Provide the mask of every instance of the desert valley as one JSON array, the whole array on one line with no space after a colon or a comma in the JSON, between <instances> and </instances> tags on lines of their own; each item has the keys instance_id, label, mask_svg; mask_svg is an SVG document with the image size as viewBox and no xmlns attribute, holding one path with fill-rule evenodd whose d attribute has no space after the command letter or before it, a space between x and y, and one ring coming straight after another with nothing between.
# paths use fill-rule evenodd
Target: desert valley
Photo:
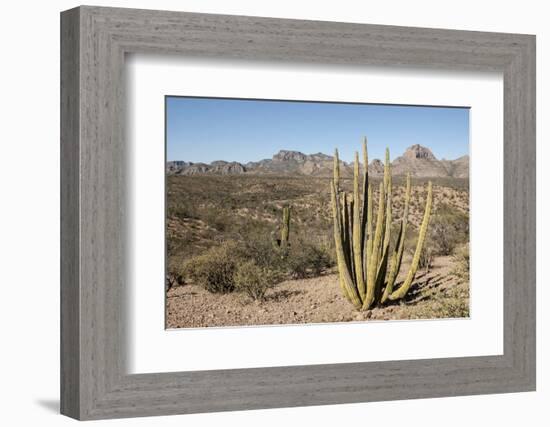
<instances>
[{"instance_id":1,"label":"desert valley","mask_svg":"<svg viewBox=\"0 0 550 427\"><path fill-rule=\"evenodd\" d=\"M166 224L167 262L166 327L171 328L405 319L453 318L469 316L469 156L453 160L437 159L428 147L413 145L390 163L393 180L391 223L393 240L397 239L400 221L404 207L406 174L411 176L411 194L403 260L404 272L397 277L397 283L404 280L407 266L411 264L426 202L428 181L433 182L433 206L426 240L421 253L418 272L406 298L367 310L354 310L342 294L339 284L334 245L330 185L333 175L334 157L326 153L306 154L297 151L281 150L268 159L245 163L220 160L207 164L178 161L167 162L167 201ZM384 163L376 158L369 163L368 174L373 186L373 200L378 201L378 183L384 179ZM339 162L342 191L352 193L353 163ZM275 249L287 225L288 245L283 256Z\"/></svg>"}]
</instances>

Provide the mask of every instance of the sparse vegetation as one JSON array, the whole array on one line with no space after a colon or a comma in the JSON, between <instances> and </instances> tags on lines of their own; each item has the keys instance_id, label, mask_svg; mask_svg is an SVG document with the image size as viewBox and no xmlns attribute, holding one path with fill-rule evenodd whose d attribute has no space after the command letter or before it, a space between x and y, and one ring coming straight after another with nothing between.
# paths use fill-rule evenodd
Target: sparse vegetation
<instances>
[{"instance_id":1,"label":"sparse vegetation","mask_svg":"<svg viewBox=\"0 0 550 427\"><path fill-rule=\"evenodd\" d=\"M430 227L429 240L429 244L435 255L451 255L458 246L468 241L469 237L469 216L453 207L447 203L441 203L434 212Z\"/></svg>"},{"instance_id":2,"label":"sparse vegetation","mask_svg":"<svg viewBox=\"0 0 550 427\"><path fill-rule=\"evenodd\" d=\"M455 276L464 281L468 281L470 276L470 263L469 244L465 244L455 249L453 259L455 263L455 266L452 272Z\"/></svg>"},{"instance_id":3,"label":"sparse vegetation","mask_svg":"<svg viewBox=\"0 0 550 427\"><path fill-rule=\"evenodd\" d=\"M322 246L300 241L299 243L291 247L288 254L286 263L290 277L297 279L302 279L310 277L317 277L327 270L334 266L334 261L328 248Z\"/></svg>"},{"instance_id":4,"label":"sparse vegetation","mask_svg":"<svg viewBox=\"0 0 550 427\"><path fill-rule=\"evenodd\" d=\"M234 274L234 281L236 290L244 293L253 300L258 301L263 301L267 290L273 287L280 279L280 274L276 271L270 269L266 267L261 267L256 264L251 259L238 265Z\"/></svg>"},{"instance_id":5,"label":"sparse vegetation","mask_svg":"<svg viewBox=\"0 0 550 427\"><path fill-rule=\"evenodd\" d=\"M422 303L409 305L403 303L403 309L408 312L407 317L413 319L455 318L469 317L469 290L467 284L458 284L441 292L436 296L429 299L425 299Z\"/></svg>"},{"instance_id":6,"label":"sparse vegetation","mask_svg":"<svg viewBox=\"0 0 550 427\"><path fill-rule=\"evenodd\" d=\"M213 246L201 255L192 258L186 261L183 267L183 271L194 283L199 285L213 293L225 293L233 291L235 287L234 276L236 270L241 260L238 246L236 242L230 241L224 241L217 246Z\"/></svg>"},{"instance_id":7,"label":"sparse vegetation","mask_svg":"<svg viewBox=\"0 0 550 427\"><path fill-rule=\"evenodd\" d=\"M199 175L195 176L169 175L167 179L167 314L168 324L172 327L309 322L356 320L349 304L340 293L336 267L329 191L330 177L255 175ZM468 278L460 272L462 256L458 249L468 242L469 195L467 179L435 178L433 182L433 210L415 281L403 304L392 304L361 313L374 319L456 317L468 310ZM427 196L427 179L412 178L408 221L403 258L404 270L408 269L413 257ZM389 248L395 248L405 206L406 177L392 177L393 210ZM431 293L420 277L426 274L425 254L430 254L429 276L452 278L437 292ZM290 230L287 248L282 248L275 242L282 237L283 209L291 205ZM376 214L380 177L370 178ZM340 181L341 189L349 194L353 192L353 181L345 174ZM396 280L396 288L407 278L400 274ZM263 301L259 309L248 300Z\"/></svg>"},{"instance_id":8,"label":"sparse vegetation","mask_svg":"<svg viewBox=\"0 0 550 427\"><path fill-rule=\"evenodd\" d=\"M183 264L179 278L182 283L187 279L213 293L227 293L235 290L246 292L254 301L263 299L265 292L279 281L292 278L299 278L316 277L334 265L328 248L303 241L298 241L290 245L286 244L280 247L269 240L268 236L254 235L249 235L243 240L225 240L218 245L211 247L202 254L189 259ZM264 279L264 284L259 284L260 278Z\"/></svg>"}]
</instances>

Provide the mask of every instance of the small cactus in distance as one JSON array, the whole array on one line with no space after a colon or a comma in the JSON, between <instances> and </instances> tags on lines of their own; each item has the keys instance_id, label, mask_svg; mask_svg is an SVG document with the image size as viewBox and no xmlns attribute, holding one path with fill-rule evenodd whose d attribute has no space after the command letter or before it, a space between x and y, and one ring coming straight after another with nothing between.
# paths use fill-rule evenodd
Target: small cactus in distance
<instances>
[{"instance_id":1,"label":"small cactus in distance","mask_svg":"<svg viewBox=\"0 0 550 427\"><path fill-rule=\"evenodd\" d=\"M353 185L352 195L347 195L340 187L340 163L337 149L334 158L334 175L331 184L331 199L335 245L340 286L346 299L358 310L366 310L386 302L401 299L406 295L412 284L417 271L421 252L425 241L432 207L432 183L429 181L425 209L413 260L405 280L396 290L394 288L401 265L408 222L409 207L411 191L410 176L407 175L404 210L400 223L397 241L394 248L390 248L392 219L392 180L389 148L386 152L383 179L379 186L377 213L373 213L373 190L369 183L367 141L365 137L363 144L363 177L360 173L359 154L355 153Z\"/></svg>"},{"instance_id":2,"label":"small cactus in distance","mask_svg":"<svg viewBox=\"0 0 550 427\"><path fill-rule=\"evenodd\" d=\"M283 209L282 227L281 232L281 241L280 245L282 246L286 246L287 245L289 241L290 231L290 207L286 205Z\"/></svg>"},{"instance_id":3,"label":"small cactus in distance","mask_svg":"<svg viewBox=\"0 0 550 427\"><path fill-rule=\"evenodd\" d=\"M290 224L291 212L290 206L284 206L282 213L282 223L280 227L280 237L277 237L277 230L273 230L271 234L272 243L275 248L282 249L287 249L289 245L290 231Z\"/></svg>"}]
</instances>

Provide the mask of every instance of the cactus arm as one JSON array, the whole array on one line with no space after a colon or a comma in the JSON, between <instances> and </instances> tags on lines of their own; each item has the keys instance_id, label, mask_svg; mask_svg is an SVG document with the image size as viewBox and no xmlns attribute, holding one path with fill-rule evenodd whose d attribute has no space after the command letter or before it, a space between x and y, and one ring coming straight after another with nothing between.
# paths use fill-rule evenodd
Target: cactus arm
<instances>
[{"instance_id":1,"label":"cactus arm","mask_svg":"<svg viewBox=\"0 0 550 427\"><path fill-rule=\"evenodd\" d=\"M333 177L335 186L337 193L340 189L340 166L338 149L335 149L334 159L333 168Z\"/></svg>"},{"instance_id":2,"label":"cactus arm","mask_svg":"<svg viewBox=\"0 0 550 427\"><path fill-rule=\"evenodd\" d=\"M348 292L344 284L344 280L343 273L339 272L338 275L339 284L342 292L347 301L350 302L353 306L353 301Z\"/></svg>"},{"instance_id":3,"label":"cactus arm","mask_svg":"<svg viewBox=\"0 0 550 427\"><path fill-rule=\"evenodd\" d=\"M376 283L376 276L378 271L379 258L382 235L382 230L384 227L385 202L384 183L381 181L379 189L379 199L376 228L374 238L372 245L371 257L368 261L368 267L367 294L363 304L363 309L368 309L374 300Z\"/></svg>"},{"instance_id":4,"label":"cactus arm","mask_svg":"<svg viewBox=\"0 0 550 427\"><path fill-rule=\"evenodd\" d=\"M331 184L331 201L333 214L334 232L334 236L338 267L340 279L340 284L344 293L349 299L352 304L359 310L362 306L360 298L345 260L344 248L342 242L342 237L341 218L339 210L339 200L335 184L333 181Z\"/></svg>"},{"instance_id":5,"label":"cactus arm","mask_svg":"<svg viewBox=\"0 0 550 427\"><path fill-rule=\"evenodd\" d=\"M389 149L386 149L385 178L384 177L385 187L386 204L385 221L385 228L383 231L383 241L382 254L381 259L384 258L383 254L389 250L389 245L391 236L392 214L392 188L391 167L389 161Z\"/></svg>"},{"instance_id":6,"label":"cactus arm","mask_svg":"<svg viewBox=\"0 0 550 427\"><path fill-rule=\"evenodd\" d=\"M369 187L368 164L368 155L367 142L367 138L365 135L363 143L363 151L362 149L364 170L363 177L363 196L362 219L363 240L362 244L365 249L365 244L368 238L367 233L368 211L369 206L370 202L368 196ZM365 280L366 280L366 272L364 267Z\"/></svg>"},{"instance_id":7,"label":"cactus arm","mask_svg":"<svg viewBox=\"0 0 550 427\"><path fill-rule=\"evenodd\" d=\"M386 197L385 201L386 205L385 218L385 228L383 231L383 244L381 248L380 265L378 266L375 290L375 300L380 302L381 296L381 290L383 286L387 270L387 265L389 257L389 249L391 236L392 216L392 184L389 149L387 147L386 151L386 155L384 173L384 181Z\"/></svg>"},{"instance_id":8,"label":"cactus arm","mask_svg":"<svg viewBox=\"0 0 550 427\"><path fill-rule=\"evenodd\" d=\"M401 222L400 229L395 250L393 254L388 275L387 283L381 301L383 303L388 299L389 295L393 292L393 288L400 269L404 250L404 245L408 221L408 216L410 197L411 190L410 179L410 173L407 177L405 200L403 215Z\"/></svg>"},{"instance_id":9,"label":"cactus arm","mask_svg":"<svg viewBox=\"0 0 550 427\"><path fill-rule=\"evenodd\" d=\"M395 291L389 295L389 300L395 300L403 298L408 291L413 281L417 271L421 253L426 238L432 205L432 183L429 181L428 187L428 191L424 215L420 230L417 244L411 265L404 283Z\"/></svg>"},{"instance_id":10,"label":"cactus arm","mask_svg":"<svg viewBox=\"0 0 550 427\"><path fill-rule=\"evenodd\" d=\"M387 271L388 262L389 256L389 250L385 249L380 265L377 271L375 286L374 299L375 303L377 303L381 300L382 296L382 290Z\"/></svg>"},{"instance_id":11,"label":"cactus arm","mask_svg":"<svg viewBox=\"0 0 550 427\"><path fill-rule=\"evenodd\" d=\"M345 192L342 193L340 198L338 192L336 192L336 202L338 210L340 223L339 226L340 227L339 238L342 243L344 259L344 267L350 272L352 271L349 248L349 241L348 236L349 230L349 220L347 212L347 196ZM346 279L344 271L337 262L339 273L340 285L344 294L349 301L353 304L352 300L344 284Z\"/></svg>"},{"instance_id":12,"label":"cactus arm","mask_svg":"<svg viewBox=\"0 0 550 427\"><path fill-rule=\"evenodd\" d=\"M353 251L353 264L355 267L354 271L355 275L355 280L361 299L364 299L366 294L366 287L364 279L363 264L363 230L364 230L361 217L361 210L359 190L360 186L359 169L359 157L356 151L355 156L354 171L353 194L353 227L352 231Z\"/></svg>"},{"instance_id":13,"label":"cactus arm","mask_svg":"<svg viewBox=\"0 0 550 427\"><path fill-rule=\"evenodd\" d=\"M341 198L337 197L338 204L341 212L341 238L344 250L346 264L351 272L351 268L349 256L350 255L349 248L349 238L348 240L349 232L349 218L347 212L347 195L344 191L341 195Z\"/></svg>"},{"instance_id":14,"label":"cactus arm","mask_svg":"<svg viewBox=\"0 0 550 427\"><path fill-rule=\"evenodd\" d=\"M381 304L382 303L386 302L389 296L393 291L393 287L400 268L402 257L403 249L402 251L402 246L405 246L400 242L404 241L404 235L403 230L404 228L403 223L401 223L398 235L397 245L392 255L391 261L385 288L382 296L380 300Z\"/></svg>"},{"instance_id":15,"label":"cactus arm","mask_svg":"<svg viewBox=\"0 0 550 427\"><path fill-rule=\"evenodd\" d=\"M385 153L384 174L384 188L387 189L391 183L390 160L390 155L389 148L386 148Z\"/></svg>"},{"instance_id":16,"label":"cactus arm","mask_svg":"<svg viewBox=\"0 0 550 427\"><path fill-rule=\"evenodd\" d=\"M348 247L350 264L349 265L350 271L355 282L355 272L356 268L355 264L354 247L353 241L354 219L353 213L355 204L354 203L353 194L348 195L348 204L346 209L346 213L348 220L348 236L347 234Z\"/></svg>"},{"instance_id":17,"label":"cactus arm","mask_svg":"<svg viewBox=\"0 0 550 427\"><path fill-rule=\"evenodd\" d=\"M368 281L368 267L372 253L373 233L372 219L373 215L373 194L372 187L370 184L368 187L368 198L367 221L367 227L365 239L366 243L366 250L364 254L364 264L363 268L365 272L366 282Z\"/></svg>"},{"instance_id":18,"label":"cactus arm","mask_svg":"<svg viewBox=\"0 0 550 427\"><path fill-rule=\"evenodd\" d=\"M342 243L344 246L344 254L346 262L348 269L353 277L355 277L353 273L353 259L351 243L350 237L352 228L350 215L349 210L348 196L346 192L342 192L341 206L342 210Z\"/></svg>"},{"instance_id":19,"label":"cactus arm","mask_svg":"<svg viewBox=\"0 0 550 427\"><path fill-rule=\"evenodd\" d=\"M384 249L386 245L386 240L389 240L386 236L387 226L387 215L388 203L387 198L390 185L390 181L391 177L390 178L389 161L389 151L386 147L385 157L383 182L384 186L384 193L386 197L384 200L386 212L385 210L385 221L386 225L382 229L382 233L381 240L384 244L379 247L379 256L378 260L381 261L383 258Z\"/></svg>"}]
</instances>

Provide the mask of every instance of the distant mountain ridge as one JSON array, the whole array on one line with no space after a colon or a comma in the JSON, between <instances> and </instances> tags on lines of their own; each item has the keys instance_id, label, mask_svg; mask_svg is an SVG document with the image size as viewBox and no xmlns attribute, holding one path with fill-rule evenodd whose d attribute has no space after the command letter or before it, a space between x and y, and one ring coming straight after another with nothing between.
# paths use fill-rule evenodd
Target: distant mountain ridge
<instances>
[{"instance_id":1,"label":"distant mountain ridge","mask_svg":"<svg viewBox=\"0 0 550 427\"><path fill-rule=\"evenodd\" d=\"M319 176L331 176L333 168L333 156L322 153L306 154L297 151L281 150L271 158L244 164L234 161L230 162L222 160L214 161L209 164L180 161L167 161L167 173L174 175L206 175L211 174L220 175L255 174L290 175ZM391 162L393 175L404 175L408 173L415 177L446 177L469 178L469 156L466 155L454 160L438 160L429 148L416 144L407 148L403 154ZM369 174L376 177L383 174L384 165L380 159L374 159L369 165ZM351 176L353 172L353 164L341 161L341 172L343 176Z\"/></svg>"}]
</instances>

